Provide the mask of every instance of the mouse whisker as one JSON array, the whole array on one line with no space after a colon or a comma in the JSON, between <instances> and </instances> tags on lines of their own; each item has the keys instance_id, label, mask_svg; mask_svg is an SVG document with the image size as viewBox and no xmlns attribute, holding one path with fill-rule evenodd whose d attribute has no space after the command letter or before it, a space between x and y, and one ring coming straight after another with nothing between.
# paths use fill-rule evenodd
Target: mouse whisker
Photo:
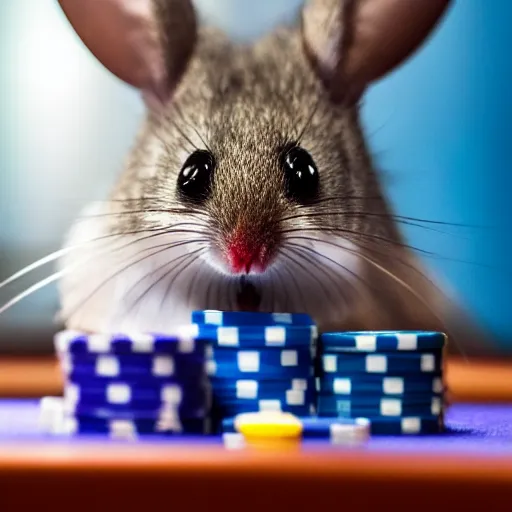
<instances>
[{"instance_id":1,"label":"mouse whisker","mask_svg":"<svg viewBox=\"0 0 512 512\"><path fill-rule=\"evenodd\" d=\"M467 225L422 219L411 217L402 216L385 213L358 211L353 211L331 210L324 211L301 213L284 218L283 221L305 218L324 217L332 216L333 217L359 217L363 218L370 217L374 217L384 219L392 219L398 223L422 228L431 231L454 236L461 236L451 232L436 229L430 226L427 226L423 224L436 225L441 225L453 227L476 228L476 226Z\"/></svg>"},{"instance_id":2,"label":"mouse whisker","mask_svg":"<svg viewBox=\"0 0 512 512\"><path fill-rule=\"evenodd\" d=\"M269 286L267 287L267 291L269 307L271 311L278 312L277 306L275 286L274 280L277 273L272 267L268 273L268 278Z\"/></svg>"},{"instance_id":3,"label":"mouse whisker","mask_svg":"<svg viewBox=\"0 0 512 512\"><path fill-rule=\"evenodd\" d=\"M144 281L151 278L163 270L165 270L164 274L150 284L135 300L125 311L125 315L129 315L134 308L159 284L167 278L171 276L173 272L178 272L176 274L169 284L162 298L159 311L161 312L162 308L174 281L179 274L199 258L206 249L202 247L188 253L182 254L163 263L150 273L143 276L133 285L129 289L126 294L127 299L130 294ZM168 269L171 265L173 267Z\"/></svg>"},{"instance_id":4,"label":"mouse whisker","mask_svg":"<svg viewBox=\"0 0 512 512\"><path fill-rule=\"evenodd\" d=\"M167 126L175 129L181 136L185 141L189 143L194 150L200 150L197 146L190 138L185 132L182 128L179 123L176 123L172 116L174 112L178 117L182 117L182 114L180 114L180 111L175 105L173 109L170 113L164 115L163 119L167 124ZM168 151L168 155L172 156L172 151ZM166 143L159 137L162 142L168 147Z\"/></svg>"},{"instance_id":5,"label":"mouse whisker","mask_svg":"<svg viewBox=\"0 0 512 512\"><path fill-rule=\"evenodd\" d=\"M329 297L331 301L336 300L336 296L333 297L330 288L326 287L324 281L318 276L311 272L302 262L297 260L298 257L300 261L306 259L302 257L294 252L290 249L282 247L281 253L291 262L296 266L311 280L318 284L324 294ZM327 275L328 279L329 279L328 273Z\"/></svg>"},{"instance_id":6,"label":"mouse whisker","mask_svg":"<svg viewBox=\"0 0 512 512\"><path fill-rule=\"evenodd\" d=\"M398 224L419 228L426 231L438 233L456 238L467 239L467 237L462 237L461 235L438 229L421 223L422 222L427 222L420 219L416 220L410 220L396 216L371 212L361 212L333 210L324 211L312 212L304 213L300 213L283 218L282 222L305 219L308 218L320 218L324 217L331 218L337 218L342 217L346 219L355 218L359 218L364 219L370 217L374 217L381 218L385 220L391 218Z\"/></svg>"},{"instance_id":7,"label":"mouse whisker","mask_svg":"<svg viewBox=\"0 0 512 512\"><path fill-rule=\"evenodd\" d=\"M310 125L321 103L321 98L318 98L314 104L313 105L304 125L301 130L300 130L296 139L296 143L299 144L302 140L302 139Z\"/></svg>"},{"instance_id":8,"label":"mouse whisker","mask_svg":"<svg viewBox=\"0 0 512 512\"><path fill-rule=\"evenodd\" d=\"M312 273L315 271L320 272L324 275L329 285L336 281L340 282L340 275L331 268L329 268L324 265L319 265L317 260L309 254L304 251L304 247L298 244L287 244L287 249L310 265L315 269ZM348 303L348 300L344 292L342 287L334 287L337 293L344 303Z\"/></svg>"},{"instance_id":9,"label":"mouse whisker","mask_svg":"<svg viewBox=\"0 0 512 512\"><path fill-rule=\"evenodd\" d=\"M356 214L369 215L378 217L398 219L411 221L421 223L454 227L481 229L486 229L490 227L488 226L479 225L473 224L459 223L437 220L423 219L409 216L397 215L390 213L368 212L350 212ZM382 197L376 196L350 196L340 195L338 196L331 196L313 200L306 205L299 205L298 208L303 209L308 209L312 206L316 206L333 201L339 202L352 201L368 201L375 200L382 203ZM332 211L333 215L345 214L338 209Z\"/></svg>"},{"instance_id":10,"label":"mouse whisker","mask_svg":"<svg viewBox=\"0 0 512 512\"><path fill-rule=\"evenodd\" d=\"M426 299L404 280L369 256L361 252L354 251L354 253L359 255L365 261L383 274L389 277L397 283L401 287L407 291L421 303L443 327L446 335L455 343L457 343L457 338L452 335L452 329L441 316L429 303ZM438 291L442 291L431 280L417 269L413 267L410 267L414 270L423 278L430 282ZM467 357L461 345L456 345L464 357ZM347 251L351 251L348 247Z\"/></svg>"},{"instance_id":11,"label":"mouse whisker","mask_svg":"<svg viewBox=\"0 0 512 512\"><path fill-rule=\"evenodd\" d=\"M225 290L222 280L218 279L217 282L216 297L215 308L219 308L223 301Z\"/></svg>"},{"instance_id":12,"label":"mouse whisker","mask_svg":"<svg viewBox=\"0 0 512 512\"><path fill-rule=\"evenodd\" d=\"M200 248L185 255L186 257L182 259L179 263L168 272L159 278L145 293L149 292L151 288L155 286L161 282L170 275L173 271L177 272L173 278L169 281L160 302L159 311L160 313L162 311L164 304L171 292L173 286L176 280L181 274L185 270L192 264L199 259L206 250L204 247L200 247ZM189 254L194 257L189 261ZM180 266L184 263L183 267Z\"/></svg>"},{"instance_id":13,"label":"mouse whisker","mask_svg":"<svg viewBox=\"0 0 512 512\"><path fill-rule=\"evenodd\" d=\"M300 268L298 273L292 271L289 267L285 265L279 271L287 275L287 283L291 283L296 292L295 297L292 298L292 304L295 305L295 298L300 307L301 306L308 303L308 302L304 294L304 287L299 284L300 275L301 275ZM283 285L282 290L286 291L287 287L284 283L284 274L282 283ZM306 276L308 280L310 276Z\"/></svg>"},{"instance_id":14,"label":"mouse whisker","mask_svg":"<svg viewBox=\"0 0 512 512\"><path fill-rule=\"evenodd\" d=\"M218 282L218 281L214 279L210 279L210 280L206 288L204 296L205 296L205 308L208 309L215 309L215 306L212 301L211 296L212 295L214 294L214 290Z\"/></svg>"},{"instance_id":15,"label":"mouse whisker","mask_svg":"<svg viewBox=\"0 0 512 512\"><path fill-rule=\"evenodd\" d=\"M39 281L14 297L2 306L0 308L0 315L4 313L12 307L27 297L33 294L47 286L59 280L66 272L60 271L54 273L47 277Z\"/></svg>"},{"instance_id":16,"label":"mouse whisker","mask_svg":"<svg viewBox=\"0 0 512 512\"><path fill-rule=\"evenodd\" d=\"M170 114L165 114L163 119L167 124L167 126L172 126L185 140L185 141L189 143L193 149L199 149L180 127L179 124L175 123L173 119L171 118ZM166 140L164 140L163 136L156 129L155 134L158 139L163 145L166 151L168 156L173 157L173 151Z\"/></svg>"},{"instance_id":17,"label":"mouse whisker","mask_svg":"<svg viewBox=\"0 0 512 512\"><path fill-rule=\"evenodd\" d=\"M298 207L302 209L307 209L314 205L315 206L325 203L333 201L339 202L350 201L374 201L382 202L382 197L377 195L373 196L342 195L337 195L333 196L329 196L311 200L307 205L299 205Z\"/></svg>"},{"instance_id":18,"label":"mouse whisker","mask_svg":"<svg viewBox=\"0 0 512 512\"><path fill-rule=\"evenodd\" d=\"M441 254L432 252L397 240L391 239L378 235L351 230L347 228L332 227L326 228L316 227L314 228L291 228L279 231L280 234L285 234L309 232L322 232L335 234L350 235L345 238L355 243L357 242L362 243L366 241L373 242L383 242L401 249L406 249L430 258L455 263L460 263L490 270L497 270L493 266L483 263L445 256ZM377 243L370 246L370 250L377 251Z\"/></svg>"},{"instance_id":19,"label":"mouse whisker","mask_svg":"<svg viewBox=\"0 0 512 512\"><path fill-rule=\"evenodd\" d=\"M80 216L77 220L79 221L94 218L114 217L119 216L124 216L140 214L155 213L180 214L181 215L194 215L197 213L189 210L181 209L157 208L150 207L152 208L143 208L135 210L127 210L115 212L110 212L94 214L89 214ZM198 222L189 222L188 225L198 225ZM207 217L207 214L203 212L200 213L205 217Z\"/></svg>"},{"instance_id":20,"label":"mouse whisker","mask_svg":"<svg viewBox=\"0 0 512 512\"><path fill-rule=\"evenodd\" d=\"M278 231L281 234L288 235L293 233L314 232L348 235L347 239L354 241L359 239L382 242L386 244L392 245L402 249L406 249L420 253L427 256L435 257L439 257L439 255L410 245L384 236L343 228L331 226L327 228L316 227L308 228L290 228Z\"/></svg>"},{"instance_id":21,"label":"mouse whisker","mask_svg":"<svg viewBox=\"0 0 512 512\"><path fill-rule=\"evenodd\" d=\"M80 298L71 309L71 313L66 313L66 317L71 317L109 283L117 277L118 277L131 268L153 257L176 248L189 244L198 242L198 238L193 238L195 239L183 240L171 243L160 244L144 248L124 259L121 263L122 267L118 268L99 284L84 298ZM154 251L141 257L139 256L149 251Z\"/></svg>"},{"instance_id":22,"label":"mouse whisker","mask_svg":"<svg viewBox=\"0 0 512 512\"><path fill-rule=\"evenodd\" d=\"M123 233L113 233L93 238L83 243L71 245L51 253L19 270L0 283L0 289L23 277L29 273L49 263L53 262L70 253L77 250L86 248L92 244L103 241L112 241L112 239L117 237L120 238L126 235L134 235L156 231L160 232L139 238L135 241L142 241L157 236L166 234L166 227L154 229L141 229Z\"/></svg>"},{"instance_id":23,"label":"mouse whisker","mask_svg":"<svg viewBox=\"0 0 512 512\"><path fill-rule=\"evenodd\" d=\"M415 275L419 278L426 281L431 287L444 296L441 288L434 283L430 278L409 262L403 260L396 252L391 249L385 253L382 246L377 247L372 244L351 241L363 250L358 250L324 239L322 243L341 249L365 261L371 266L394 281L402 288L408 292L426 308L429 312L445 329L447 335L451 336L452 332L452 328L447 325L439 313L429 305L429 302L408 283L394 272L383 264L381 260L392 262L395 266L398 264L408 272L410 276ZM304 236L296 236L296 238L312 242L318 242L316 238ZM368 252L379 256L379 261L375 260ZM453 301L445 296L446 301L453 306ZM461 347L457 348L463 353Z\"/></svg>"},{"instance_id":24,"label":"mouse whisker","mask_svg":"<svg viewBox=\"0 0 512 512\"><path fill-rule=\"evenodd\" d=\"M139 196L141 197L137 197L131 198L133 197L119 198L111 198L96 202L104 204L113 203L143 202L150 201L161 201L161 198L157 196Z\"/></svg>"},{"instance_id":25,"label":"mouse whisker","mask_svg":"<svg viewBox=\"0 0 512 512\"><path fill-rule=\"evenodd\" d=\"M97 201L98 204L107 205L119 203L121 204L126 203L133 207L135 203L140 203L136 206L140 206L143 211L146 210L140 205L148 204L156 205L168 203L160 197L152 196L143 196L136 198L114 198L102 201ZM170 208L167 206L159 208L164 212L175 213L175 214L207 216L204 210L197 208L192 205L183 205L176 207ZM156 206L151 206L150 208L156 208Z\"/></svg>"},{"instance_id":26,"label":"mouse whisker","mask_svg":"<svg viewBox=\"0 0 512 512\"><path fill-rule=\"evenodd\" d=\"M198 270L194 274L189 284L185 303L192 308L193 303L192 302L197 283L201 283L202 276L205 272L209 270L206 265L201 265ZM200 256L206 252L206 250L198 256Z\"/></svg>"},{"instance_id":27,"label":"mouse whisker","mask_svg":"<svg viewBox=\"0 0 512 512\"><path fill-rule=\"evenodd\" d=\"M163 267L170 265L177 262L186 257L190 254L193 254L198 251L193 251L189 253L181 254L174 258L166 261L160 266L153 270L149 273L141 276L124 294L127 299L134 289L135 290L142 282L158 273ZM186 245L191 242L187 241L180 241L172 244L172 249ZM208 241L205 239L194 239L194 243L204 243ZM158 246L150 248L152 249L158 247ZM146 290L143 294L148 292Z\"/></svg>"},{"instance_id":28,"label":"mouse whisker","mask_svg":"<svg viewBox=\"0 0 512 512\"><path fill-rule=\"evenodd\" d=\"M385 258L391 259L401 263L409 269L418 273L423 277L423 275L417 268L401 259L398 254L389 247L390 251L383 252L384 245L380 244L378 246L370 236L369 239L364 241L347 238L347 240L355 244L361 249L368 251ZM322 243L332 246L339 249L346 249L347 251L357 255L358 251L350 250L346 245L338 244L330 240L322 239ZM294 235L293 238L297 240L302 240L312 242L318 242L316 238L310 236ZM345 229L338 230L342 235L346 233ZM404 248L408 248L406 245Z\"/></svg>"},{"instance_id":29,"label":"mouse whisker","mask_svg":"<svg viewBox=\"0 0 512 512\"><path fill-rule=\"evenodd\" d=\"M207 141L208 137L204 138L197 129L193 121L188 121L183 115L182 111L179 109L177 109L181 121L185 126L189 128L195 133L206 149L212 153L213 153L213 151Z\"/></svg>"},{"instance_id":30,"label":"mouse whisker","mask_svg":"<svg viewBox=\"0 0 512 512\"><path fill-rule=\"evenodd\" d=\"M321 258L327 262L331 263L340 269L341 272L351 275L356 280L360 282L364 286L371 292L375 294L379 292L377 289L367 283L365 279L349 268L341 263L333 259L319 251L310 247L295 243L287 241L287 245L300 249L300 250L309 252L312 256L311 261L315 263L322 264L317 258ZM351 285L353 289L357 292L360 290L348 279L344 279L347 283ZM290 237L289 240L293 240L293 237Z\"/></svg>"},{"instance_id":31,"label":"mouse whisker","mask_svg":"<svg viewBox=\"0 0 512 512\"><path fill-rule=\"evenodd\" d=\"M2 306L0 308L0 315L4 313L12 307L24 299L51 284L57 281L67 274L71 270L79 264L74 264L58 271L40 280L15 296ZM23 271L19 271L15 276L20 277L32 270L46 263L45 258L39 260L38 265L33 264L28 266ZM93 257L84 258L87 262L98 257L98 253L95 253ZM110 248L99 252L100 255L111 250ZM8 283L13 281L13 275L12 277L3 282ZM71 246L69 249L73 249Z\"/></svg>"}]
</instances>

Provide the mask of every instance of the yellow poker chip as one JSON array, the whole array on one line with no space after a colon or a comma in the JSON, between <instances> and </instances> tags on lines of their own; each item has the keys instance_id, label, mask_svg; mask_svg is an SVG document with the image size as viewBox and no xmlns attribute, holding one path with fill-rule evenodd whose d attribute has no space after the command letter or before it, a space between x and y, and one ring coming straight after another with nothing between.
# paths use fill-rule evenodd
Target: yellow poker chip
<instances>
[{"instance_id":1,"label":"yellow poker chip","mask_svg":"<svg viewBox=\"0 0 512 512\"><path fill-rule=\"evenodd\" d=\"M300 439L303 431L302 423L297 417L290 413L280 412L265 412L245 413L237 415L234 421L235 429L240 433L248 440L266 439L270 440L287 439Z\"/></svg>"}]
</instances>

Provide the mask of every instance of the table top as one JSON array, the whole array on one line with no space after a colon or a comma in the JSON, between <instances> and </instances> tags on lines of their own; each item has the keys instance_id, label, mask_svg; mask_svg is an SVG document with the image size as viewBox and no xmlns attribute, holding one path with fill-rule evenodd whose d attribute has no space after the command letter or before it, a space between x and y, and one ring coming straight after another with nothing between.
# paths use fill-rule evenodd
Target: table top
<instances>
[{"instance_id":1,"label":"table top","mask_svg":"<svg viewBox=\"0 0 512 512\"><path fill-rule=\"evenodd\" d=\"M459 506L463 503L482 504L487 510L506 510L502 508L512 496L512 395L506 395L502 389L512 381L512 366L484 363L478 369L471 365L472 372L465 388L460 374L459 388L452 390L455 396L473 397L475 402L456 403L447 411L448 434L427 437L373 437L364 448L334 447L322 442L306 442L298 451L229 451L223 448L220 438L170 439L165 441L111 442L96 438L59 439L43 436L37 431L38 400L23 398L0 399L0 503L5 498L16 511L36 507L43 499L52 501L52 508L67 507L72 499L73 507L97 508L99 498L86 497L92 488L94 496L101 496L100 502L112 511L122 506L133 511L139 502L141 507L160 506L172 497L172 503L196 509L208 507L217 500L224 510L261 510L261 508L332 507L341 503L360 507L381 506L383 502L393 503L393 511L419 506ZM505 385L500 388L500 394L489 386L490 374L499 375ZM488 404L481 390L470 394L469 382L487 384ZM41 385L47 395L50 387L48 382ZM53 394L60 394L57 378Z\"/></svg>"}]
</instances>

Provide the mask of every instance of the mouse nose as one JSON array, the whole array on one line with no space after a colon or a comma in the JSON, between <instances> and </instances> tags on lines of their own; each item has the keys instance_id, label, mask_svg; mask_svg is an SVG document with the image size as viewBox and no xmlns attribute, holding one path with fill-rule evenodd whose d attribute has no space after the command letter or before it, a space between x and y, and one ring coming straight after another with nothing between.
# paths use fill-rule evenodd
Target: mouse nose
<instances>
[{"instance_id":1,"label":"mouse nose","mask_svg":"<svg viewBox=\"0 0 512 512\"><path fill-rule=\"evenodd\" d=\"M271 259L272 247L271 243L259 237L255 237L248 234L239 232L233 236L228 244L228 258L231 269L234 273L248 273L251 271L260 273L265 271Z\"/></svg>"}]
</instances>

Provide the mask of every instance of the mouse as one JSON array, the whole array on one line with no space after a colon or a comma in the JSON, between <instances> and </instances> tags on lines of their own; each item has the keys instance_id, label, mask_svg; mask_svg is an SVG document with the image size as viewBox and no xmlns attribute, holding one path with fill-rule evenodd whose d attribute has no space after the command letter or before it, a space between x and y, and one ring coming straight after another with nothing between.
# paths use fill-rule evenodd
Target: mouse
<instances>
[{"instance_id":1,"label":"mouse","mask_svg":"<svg viewBox=\"0 0 512 512\"><path fill-rule=\"evenodd\" d=\"M89 51L117 78L140 91L146 109L144 120L113 187L106 199L87 205L67 234L59 262L60 319L68 329L86 332L169 332L177 325L189 323L192 310L214 310L308 313L321 331L382 330L432 330L444 332L466 344L480 332L462 308L424 266L401 232L400 222L383 190L382 181L361 123L361 103L367 89L407 61L425 43L451 6L448 0L306 0L295 23L277 27L253 42L237 42L202 21L190 0L58 0L68 20Z\"/></svg>"}]
</instances>

